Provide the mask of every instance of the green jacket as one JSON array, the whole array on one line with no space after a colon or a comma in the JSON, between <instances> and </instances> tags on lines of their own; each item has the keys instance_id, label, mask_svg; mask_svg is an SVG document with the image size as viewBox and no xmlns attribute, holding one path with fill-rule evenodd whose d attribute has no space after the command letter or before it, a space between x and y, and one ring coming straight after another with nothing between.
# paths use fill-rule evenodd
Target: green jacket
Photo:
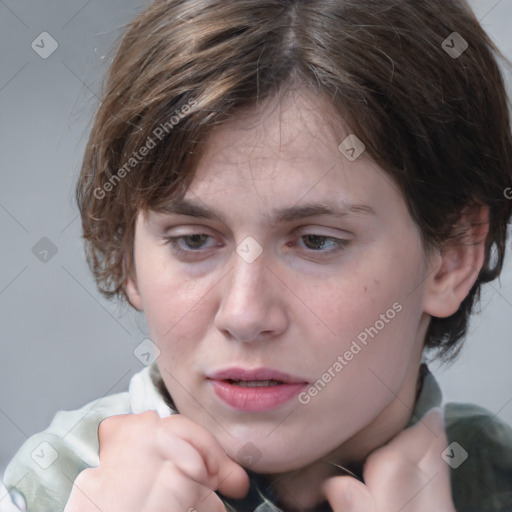
<instances>
[{"instance_id":1,"label":"green jacket","mask_svg":"<svg viewBox=\"0 0 512 512\"><path fill-rule=\"evenodd\" d=\"M176 413L170 397L166 394L158 368L155 363L132 376L128 391L100 398L75 411L59 411L47 429L30 437L20 448L5 470L4 477L4 498L0 492L0 512L22 511L35 512L62 512L71 492L73 481L83 469L99 465L99 446L97 434L99 423L108 416L156 410L162 418ZM485 409L471 404L449 403L444 406L445 424L449 447L440 454L451 467L452 494L457 512L488 512L493 511L512 512L512 428ZM260 475L248 471L251 482L250 492L242 501L223 498L228 510L239 512L283 512L272 503L274 497L270 488L265 488ZM423 384L409 426L413 425L431 409L442 406L442 395L438 384L426 365L422 365L421 373ZM317 510L331 510L326 507Z\"/></svg>"}]
</instances>

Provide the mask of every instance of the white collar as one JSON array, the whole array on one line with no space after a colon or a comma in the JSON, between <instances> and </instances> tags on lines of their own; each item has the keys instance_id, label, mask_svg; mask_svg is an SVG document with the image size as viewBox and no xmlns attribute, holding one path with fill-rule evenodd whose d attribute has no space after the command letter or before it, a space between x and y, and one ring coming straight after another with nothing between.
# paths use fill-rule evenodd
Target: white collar
<instances>
[{"instance_id":1,"label":"white collar","mask_svg":"<svg viewBox=\"0 0 512 512\"><path fill-rule=\"evenodd\" d=\"M151 376L152 366L148 366L131 377L129 388L129 396L131 411L136 414L151 410L156 410L161 418L163 418L178 413L167 405L163 397L153 383Z\"/></svg>"}]
</instances>

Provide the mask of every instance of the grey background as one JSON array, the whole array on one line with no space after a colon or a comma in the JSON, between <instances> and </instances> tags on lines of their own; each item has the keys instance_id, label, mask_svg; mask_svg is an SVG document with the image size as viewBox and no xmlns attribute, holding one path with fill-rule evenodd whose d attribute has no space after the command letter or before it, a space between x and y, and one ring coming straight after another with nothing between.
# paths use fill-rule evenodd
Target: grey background
<instances>
[{"instance_id":1,"label":"grey background","mask_svg":"<svg viewBox=\"0 0 512 512\"><path fill-rule=\"evenodd\" d=\"M80 236L80 225L73 195L74 187L103 75L109 63L111 45L121 33L122 25L134 17L148 2L134 0L0 0L0 166L0 248L0 472L27 437L46 428L58 410L72 410L104 395L126 390L130 377L144 366L133 356L133 350L147 335L144 318L105 300L97 292L85 263ZM470 401L482 405L512 424L512 348L510 332L512 325L512 267L509 257L501 281L489 285L483 294L482 313L472 321L470 339L461 357L454 366L434 370L440 380L447 400ZM474 0L472 4L479 19L508 58L512 58L512 0ZM48 32L58 43L58 48L48 59L42 59L30 46L42 32ZM58 251L44 263L35 257L32 247L46 236Z\"/></svg>"}]
</instances>

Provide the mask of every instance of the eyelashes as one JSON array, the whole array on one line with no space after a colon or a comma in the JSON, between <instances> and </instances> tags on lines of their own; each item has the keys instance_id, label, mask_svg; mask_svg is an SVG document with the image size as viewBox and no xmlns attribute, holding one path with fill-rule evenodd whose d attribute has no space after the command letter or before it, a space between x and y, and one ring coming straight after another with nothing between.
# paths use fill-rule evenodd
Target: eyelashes
<instances>
[{"instance_id":1,"label":"eyelashes","mask_svg":"<svg viewBox=\"0 0 512 512\"><path fill-rule=\"evenodd\" d=\"M340 239L335 237L323 235L311 234L300 235L299 239L306 239L313 240L313 245L321 241L327 241L334 244L334 248L332 248L327 251L320 251L329 253L336 252L348 246L350 242L346 239ZM321 252L317 250L307 247L308 250L312 250L314 252ZM294 241L293 246L297 245Z\"/></svg>"},{"instance_id":2,"label":"eyelashes","mask_svg":"<svg viewBox=\"0 0 512 512\"><path fill-rule=\"evenodd\" d=\"M332 255L346 248L350 244L350 240L325 235L313 234L302 234L297 240L308 241L300 247L296 240L285 244L289 247L298 247L299 250L310 255ZM200 256L204 256L205 252L209 251L215 248L219 244L204 248L205 242L209 239L214 239L211 236L203 233L192 233L187 235L173 236L168 236L164 237L166 244L170 245L172 251L176 256L192 258ZM322 250L328 243L330 248L326 250Z\"/></svg>"}]
</instances>

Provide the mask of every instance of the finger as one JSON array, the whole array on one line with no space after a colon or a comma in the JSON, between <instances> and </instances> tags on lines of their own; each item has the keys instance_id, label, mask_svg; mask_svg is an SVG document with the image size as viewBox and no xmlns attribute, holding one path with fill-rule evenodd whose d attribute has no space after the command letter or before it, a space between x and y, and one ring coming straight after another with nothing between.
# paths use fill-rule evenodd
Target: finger
<instances>
[{"instance_id":1,"label":"finger","mask_svg":"<svg viewBox=\"0 0 512 512\"><path fill-rule=\"evenodd\" d=\"M201 484L212 490L218 489L222 491L226 486L227 481L228 492L231 484L234 488L235 495L240 489L243 489L244 481L238 481L236 475L226 475L227 479L225 483L222 473L222 462L219 466L219 472L211 474L207 471L206 464L203 458L196 447L180 437L175 432L168 429L160 429L158 438L159 442L156 448L158 456L173 463L182 473L192 480ZM242 476L246 473L242 468Z\"/></svg>"},{"instance_id":2,"label":"finger","mask_svg":"<svg viewBox=\"0 0 512 512\"><path fill-rule=\"evenodd\" d=\"M211 493L203 500L202 500L191 510L185 512L226 512L226 508L223 503L221 499L217 496L215 492L211 491Z\"/></svg>"},{"instance_id":3,"label":"finger","mask_svg":"<svg viewBox=\"0 0 512 512\"><path fill-rule=\"evenodd\" d=\"M232 461L234 465L228 464L222 464L218 476L219 482L216 488L225 496L237 499L243 498L247 495L250 485L249 477L243 468L236 463Z\"/></svg>"},{"instance_id":4,"label":"finger","mask_svg":"<svg viewBox=\"0 0 512 512\"><path fill-rule=\"evenodd\" d=\"M246 495L249 489L249 477L243 468L228 456L219 442L211 433L199 425L186 418L181 415L174 415L164 419L166 427L170 430L171 434L176 435L194 447L203 459L206 467L211 488L217 489L226 496L237 499L242 498Z\"/></svg>"},{"instance_id":5,"label":"finger","mask_svg":"<svg viewBox=\"0 0 512 512\"><path fill-rule=\"evenodd\" d=\"M154 447L156 457L172 463L185 475L190 479L195 481L205 486L211 486L211 477L207 471L206 464L203 458L196 448L168 429L164 428L160 428L157 433L157 441Z\"/></svg>"},{"instance_id":6,"label":"finger","mask_svg":"<svg viewBox=\"0 0 512 512\"><path fill-rule=\"evenodd\" d=\"M345 476L329 478L322 486L322 490L326 498L334 512L377 512L375 503L366 486L352 477Z\"/></svg>"},{"instance_id":7,"label":"finger","mask_svg":"<svg viewBox=\"0 0 512 512\"><path fill-rule=\"evenodd\" d=\"M441 454L447 444L442 410L436 409L430 411L421 421L397 435L392 441L375 452L367 459L364 470L365 481L373 497L384 510L400 509L404 512L420 510L454 510L451 495L450 475L447 464L443 461Z\"/></svg>"},{"instance_id":8,"label":"finger","mask_svg":"<svg viewBox=\"0 0 512 512\"><path fill-rule=\"evenodd\" d=\"M447 443L444 425L444 417L441 408L434 408L413 426L404 430L387 445L389 449L394 451L402 456L411 463L417 465L432 451L445 448Z\"/></svg>"},{"instance_id":9,"label":"finger","mask_svg":"<svg viewBox=\"0 0 512 512\"><path fill-rule=\"evenodd\" d=\"M214 491L192 480L187 476L183 474L170 463L164 470L160 472L151 489L147 496L142 510L150 512L225 512L225 508L221 500Z\"/></svg>"},{"instance_id":10,"label":"finger","mask_svg":"<svg viewBox=\"0 0 512 512\"><path fill-rule=\"evenodd\" d=\"M161 419L156 411L145 411L145 413L116 415L107 417L99 423L97 432L99 443L99 457L101 461L109 460L111 453L114 459L118 455L119 449L119 445L125 446L129 446L133 449L138 449L144 445L140 442L149 438L151 432L158 424Z\"/></svg>"}]
</instances>

